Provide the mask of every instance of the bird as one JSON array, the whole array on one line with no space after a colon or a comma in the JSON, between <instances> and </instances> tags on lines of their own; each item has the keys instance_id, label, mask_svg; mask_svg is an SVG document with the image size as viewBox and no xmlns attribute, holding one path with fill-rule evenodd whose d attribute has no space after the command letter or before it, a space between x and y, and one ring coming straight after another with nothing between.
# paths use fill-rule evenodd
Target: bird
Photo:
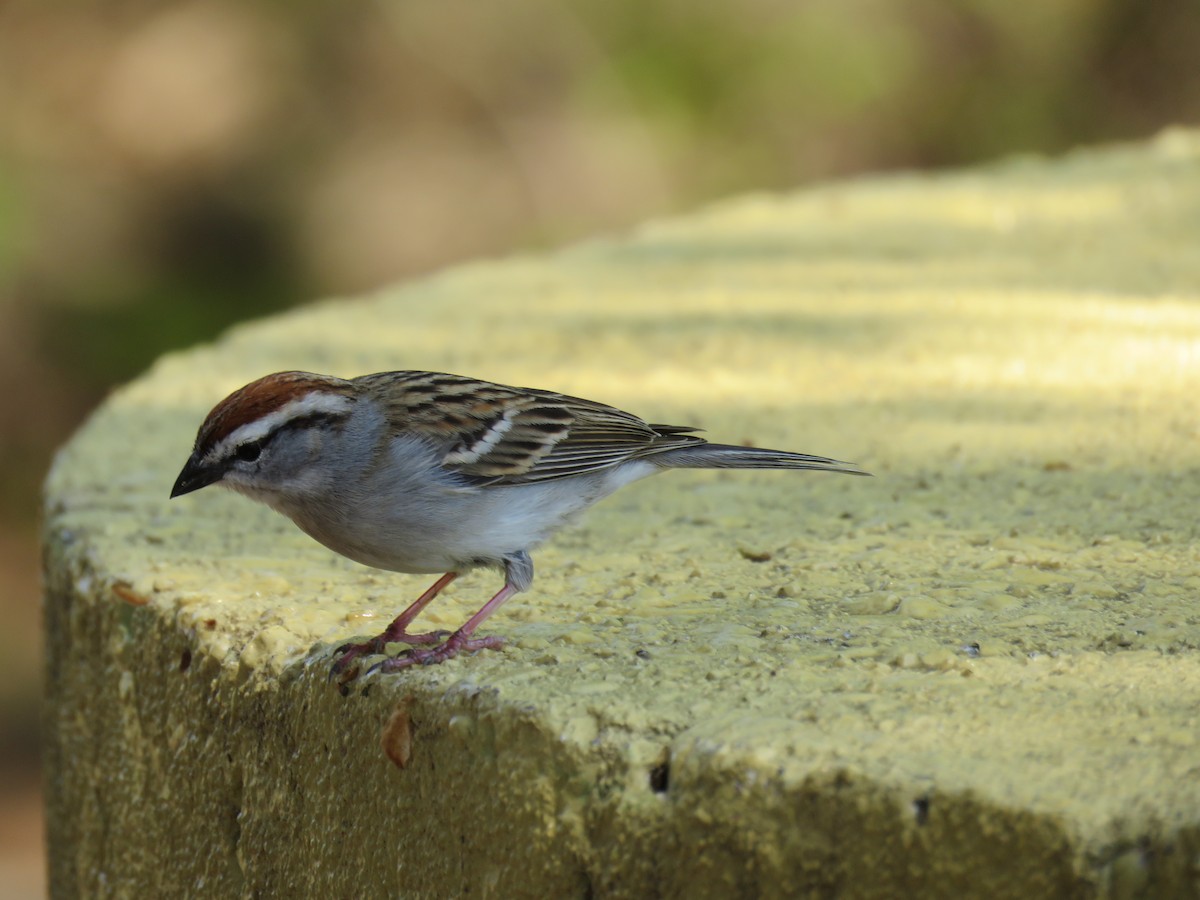
<instances>
[{"instance_id":1,"label":"bird","mask_svg":"<svg viewBox=\"0 0 1200 900\"><path fill-rule=\"evenodd\" d=\"M476 634L481 624L515 594L529 589L535 574L530 552L587 508L627 484L668 469L794 469L868 475L856 465L821 456L708 442L693 427L653 424L613 406L552 391L509 386L460 375L423 371L380 372L347 379L301 371L282 371L253 380L216 404L200 425L192 451L170 490L171 499L216 484L268 505L326 547L367 567L412 574L440 574L439 578L373 639L343 644L334 650L330 676L357 677L359 658L383 654L388 643L408 644L411 648L370 668L392 673L415 664L438 664L461 653L502 647L502 637ZM409 632L418 615L459 575L481 566L502 570L505 584L456 631Z\"/></svg>"}]
</instances>

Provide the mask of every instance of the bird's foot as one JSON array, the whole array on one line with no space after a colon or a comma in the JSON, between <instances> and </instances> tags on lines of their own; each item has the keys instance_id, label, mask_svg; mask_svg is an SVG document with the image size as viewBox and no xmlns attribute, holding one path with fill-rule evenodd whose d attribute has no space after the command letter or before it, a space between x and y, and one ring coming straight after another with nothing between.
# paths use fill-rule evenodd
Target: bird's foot
<instances>
[{"instance_id":1,"label":"bird's foot","mask_svg":"<svg viewBox=\"0 0 1200 900\"><path fill-rule=\"evenodd\" d=\"M462 652L472 652L485 649L498 649L504 645L504 638L497 636L487 636L476 638L470 638L460 632L455 632L440 646L427 649L412 649L396 657L386 659L372 667L368 672L390 673L415 665L435 665L452 658Z\"/></svg>"},{"instance_id":2,"label":"bird's foot","mask_svg":"<svg viewBox=\"0 0 1200 900\"><path fill-rule=\"evenodd\" d=\"M410 634L406 632L393 633L386 631L365 642L349 642L340 646L333 651L334 656L339 657L332 665L330 675L331 680L347 672L359 657L383 654L388 643L432 644L446 637L450 632L441 630L433 632Z\"/></svg>"}]
</instances>

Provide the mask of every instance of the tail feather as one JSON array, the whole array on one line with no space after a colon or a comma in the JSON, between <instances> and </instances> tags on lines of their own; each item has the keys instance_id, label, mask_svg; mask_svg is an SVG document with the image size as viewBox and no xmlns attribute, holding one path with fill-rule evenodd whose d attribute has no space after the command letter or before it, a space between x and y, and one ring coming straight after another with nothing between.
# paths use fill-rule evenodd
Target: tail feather
<instances>
[{"instance_id":1,"label":"tail feather","mask_svg":"<svg viewBox=\"0 0 1200 900\"><path fill-rule=\"evenodd\" d=\"M825 471L864 476L871 475L854 464L820 456L783 451L700 442L658 453L647 460L667 468L726 468L749 469L792 469Z\"/></svg>"}]
</instances>

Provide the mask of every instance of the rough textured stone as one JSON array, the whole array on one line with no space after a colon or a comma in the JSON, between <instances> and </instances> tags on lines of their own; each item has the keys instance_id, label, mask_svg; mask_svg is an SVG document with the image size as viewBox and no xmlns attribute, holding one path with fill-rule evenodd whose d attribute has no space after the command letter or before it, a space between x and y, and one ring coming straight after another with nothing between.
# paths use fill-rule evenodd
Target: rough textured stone
<instances>
[{"instance_id":1,"label":"rough textured stone","mask_svg":"<svg viewBox=\"0 0 1200 900\"><path fill-rule=\"evenodd\" d=\"M481 264L356 300L323 305L237 329L216 345L169 357L106 403L59 456L46 489L47 769L52 890L55 896L893 897L1194 896L1200 893L1200 551L1196 546L1196 389L1200 360L1200 136L1179 131L1142 146L1019 161L946 176L902 176L833 185L786 197L751 197L550 256ZM595 397L662 421L704 425L714 437L853 458L877 474L873 480L785 473L673 473L624 490L537 554L538 580L489 623L509 648L354 684L344 693L326 682L331 646L378 629L425 586L425 579L369 571L332 555L268 511L215 490L167 502L200 417L229 390L269 370L297 367L346 375L390 368L435 368ZM492 573L459 580L423 617L431 627L454 628L498 586Z\"/></svg>"}]
</instances>

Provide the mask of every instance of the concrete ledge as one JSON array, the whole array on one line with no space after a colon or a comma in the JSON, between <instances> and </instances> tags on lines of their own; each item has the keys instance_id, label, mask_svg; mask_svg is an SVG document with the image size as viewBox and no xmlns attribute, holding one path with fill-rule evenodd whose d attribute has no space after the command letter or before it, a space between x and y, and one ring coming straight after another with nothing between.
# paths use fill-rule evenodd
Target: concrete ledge
<instances>
[{"instance_id":1,"label":"concrete ledge","mask_svg":"<svg viewBox=\"0 0 1200 900\"><path fill-rule=\"evenodd\" d=\"M170 357L110 399L61 453L46 486L47 782L53 896L920 897L1184 897L1200 895L1200 554L1196 542L1196 398L1200 356L1200 135L1178 132L1147 144L935 177L898 177L831 186L788 197L753 197L549 257L483 264L351 302L328 304L238 329L217 345ZM352 685L344 694L326 683L329 648L354 635L375 633L426 581L370 571L333 556L268 511L214 491L169 504L166 496L203 413L229 390L267 371L295 367L346 375L391 368L434 368L593 396L663 421L700 424L716 437L853 458L878 475L872 480L771 473L673 473L623 491L536 555L538 580L489 624L509 648ZM433 627L457 626L496 586L483 572L457 582L424 616Z\"/></svg>"}]
</instances>

